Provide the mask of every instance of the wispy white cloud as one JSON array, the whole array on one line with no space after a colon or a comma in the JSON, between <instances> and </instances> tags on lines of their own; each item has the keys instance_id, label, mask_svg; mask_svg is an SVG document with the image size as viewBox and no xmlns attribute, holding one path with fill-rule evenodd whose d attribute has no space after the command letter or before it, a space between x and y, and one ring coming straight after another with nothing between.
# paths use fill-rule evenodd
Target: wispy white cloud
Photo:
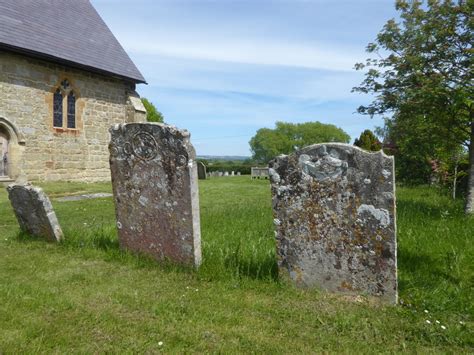
<instances>
[{"instance_id":1,"label":"wispy white cloud","mask_svg":"<svg viewBox=\"0 0 474 355\"><path fill-rule=\"evenodd\" d=\"M359 49L331 46L325 44L283 41L272 39L264 40L252 38L229 38L223 39L210 36L195 36L187 37L154 35L150 36L142 36L137 40L136 36L131 37L126 34L120 36L126 50L139 55L148 55L165 56L198 60L207 60L217 62L239 63L246 64L297 67L337 71L352 71L355 62L363 60L364 56L363 49Z\"/></svg>"},{"instance_id":2,"label":"wispy white cloud","mask_svg":"<svg viewBox=\"0 0 474 355\"><path fill-rule=\"evenodd\" d=\"M181 59L169 57L149 55L137 56L136 62L146 75L146 79L150 84L173 89L212 91L216 93L235 92L252 95L261 95L263 100L268 96L284 99L288 98L304 100L311 100L317 102L343 100L355 101L359 99L358 95L351 93L351 88L362 82L363 76L358 72L354 71L350 72L330 71L315 69L230 63L226 62L215 62L203 60Z\"/></svg>"}]
</instances>

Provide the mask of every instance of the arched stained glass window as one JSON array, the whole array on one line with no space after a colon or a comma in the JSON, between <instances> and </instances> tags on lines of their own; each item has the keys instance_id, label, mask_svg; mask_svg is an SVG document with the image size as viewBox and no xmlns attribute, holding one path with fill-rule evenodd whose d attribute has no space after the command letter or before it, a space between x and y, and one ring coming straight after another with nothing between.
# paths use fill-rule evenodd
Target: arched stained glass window
<instances>
[{"instance_id":1,"label":"arched stained glass window","mask_svg":"<svg viewBox=\"0 0 474 355\"><path fill-rule=\"evenodd\" d=\"M54 94L53 101L53 126L56 127L62 127L63 125L63 97L61 92L58 88Z\"/></svg>"},{"instance_id":2,"label":"arched stained glass window","mask_svg":"<svg viewBox=\"0 0 474 355\"><path fill-rule=\"evenodd\" d=\"M67 128L76 128L75 111L75 107L76 99L75 95L73 91L72 91L68 94L67 99Z\"/></svg>"}]
</instances>

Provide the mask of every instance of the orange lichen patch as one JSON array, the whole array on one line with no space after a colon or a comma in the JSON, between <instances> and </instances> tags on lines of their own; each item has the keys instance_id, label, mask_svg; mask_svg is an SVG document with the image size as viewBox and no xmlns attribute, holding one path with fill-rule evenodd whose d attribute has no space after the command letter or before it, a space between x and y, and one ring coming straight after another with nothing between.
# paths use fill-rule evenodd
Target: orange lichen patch
<instances>
[{"instance_id":1,"label":"orange lichen patch","mask_svg":"<svg viewBox=\"0 0 474 355\"><path fill-rule=\"evenodd\" d=\"M356 290L351 286L353 285L346 281L342 281L344 282L341 282L339 289L343 291L352 291Z\"/></svg>"},{"instance_id":2,"label":"orange lichen patch","mask_svg":"<svg viewBox=\"0 0 474 355\"><path fill-rule=\"evenodd\" d=\"M295 280L298 284L303 284L303 272L300 268L296 267L293 270L293 271L296 275Z\"/></svg>"}]
</instances>

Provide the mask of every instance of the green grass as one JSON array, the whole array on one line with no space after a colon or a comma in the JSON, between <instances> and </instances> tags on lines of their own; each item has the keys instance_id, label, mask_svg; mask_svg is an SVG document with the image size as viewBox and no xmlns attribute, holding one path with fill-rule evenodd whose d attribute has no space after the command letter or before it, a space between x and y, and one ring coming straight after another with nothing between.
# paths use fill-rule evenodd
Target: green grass
<instances>
[{"instance_id":1,"label":"green grass","mask_svg":"<svg viewBox=\"0 0 474 355\"><path fill-rule=\"evenodd\" d=\"M4 191L0 191L0 352L86 352L251 352L282 353L334 351L343 352L474 352L473 315L473 254L474 218L468 219L462 215L462 201L453 201L430 188L401 188L397 191L398 199L399 278L401 305L383 307L363 298L350 298L332 295L316 290L298 289L279 281L276 267L269 184L265 181L253 181L244 176L200 181L201 216L203 263L198 271L156 264L148 259L120 251L116 237L112 198L65 202L54 201L54 197L91 192L110 192L110 184L43 184L52 201L67 239L61 244L50 244L18 233L18 226Z\"/></svg>"}]
</instances>

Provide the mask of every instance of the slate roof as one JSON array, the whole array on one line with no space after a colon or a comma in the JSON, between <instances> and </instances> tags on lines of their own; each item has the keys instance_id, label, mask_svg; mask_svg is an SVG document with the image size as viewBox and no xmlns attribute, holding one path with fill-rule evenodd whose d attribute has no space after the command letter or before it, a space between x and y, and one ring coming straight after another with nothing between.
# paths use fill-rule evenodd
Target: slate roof
<instances>
[{"instance_id":1,"label":"slate roof","mask_svg":"<svg viewBox=\"0 0 474 355\"><path fill-rule=\"evenodd\" d=\"M12 50L76 67L121 77L137 83L146 83L144 78L92 5L88 0L0 0L0 48Z\"/></svg>"}]
</instances>

